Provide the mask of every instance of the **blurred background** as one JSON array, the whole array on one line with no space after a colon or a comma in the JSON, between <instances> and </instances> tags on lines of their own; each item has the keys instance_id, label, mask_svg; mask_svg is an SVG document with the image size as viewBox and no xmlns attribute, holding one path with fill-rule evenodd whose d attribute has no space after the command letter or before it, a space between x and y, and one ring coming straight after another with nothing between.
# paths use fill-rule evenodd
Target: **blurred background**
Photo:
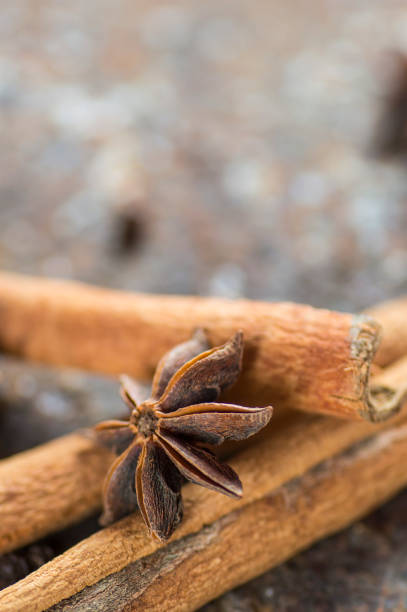
<instances>
[{"instance_id":1,"label":"blurred background","mask_svg":"<svg viewBox=\"0 0 407 612\"><path fill-rule=\"evenodd\" d=\"M354 311L407 292L407 20L407 4L401 0L325 0L284 2L276 0L132 1L21 0L1 5L0 26L0 268L23 273L75 279L126 290L300 301L323 307ZM376 515L208 607L212 610L375 610L391 601L390 609L407 609L407 527L399 517L407 515L407 495L403 495ZM0 421L2 433L1 457L121 411L114 383L76 372L58 372L1 359L0 366ZM0 558L0 584L7 585L97 526L90 523L30 549ZM325 561L335 551L339 569L332 576ZM346 592L353 589L354 599L347 601Z\"/></svg>"}]
</instances>

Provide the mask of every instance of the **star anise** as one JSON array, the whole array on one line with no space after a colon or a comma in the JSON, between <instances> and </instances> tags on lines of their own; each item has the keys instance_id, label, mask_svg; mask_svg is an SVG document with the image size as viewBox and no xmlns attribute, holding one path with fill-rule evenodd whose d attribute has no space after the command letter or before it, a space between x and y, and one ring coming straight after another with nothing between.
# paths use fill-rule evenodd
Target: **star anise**
<instances>
[{"instance_id":1,"label":"star anise","mask_svg":"<svg viewBox=\"0 0 407 612\"><path fill-rule=\"evenodd\" d=\"M169 537L182 518L181 486L184 479L233 497L242 496L242 486L238 476L229 466L220 462L204 445L220 445L225 439L242 440L262 429L271 418L272 407L252 408L216 402L221 392L235 382L240 373L243 348L243 336L239 331L224 345L210 349L204 331L198 328L191 340L175 347L161 359L153 379L151 399L138 402L138 384L126 375L122 377L121 395L131 410L129 421L114 420L102 422L95 428L99 439L119 455L107 474L104 489L104 511L100 524L107 525L134 511L138 505L149 531L163 541Z\"/></svg>"}]
</instances>

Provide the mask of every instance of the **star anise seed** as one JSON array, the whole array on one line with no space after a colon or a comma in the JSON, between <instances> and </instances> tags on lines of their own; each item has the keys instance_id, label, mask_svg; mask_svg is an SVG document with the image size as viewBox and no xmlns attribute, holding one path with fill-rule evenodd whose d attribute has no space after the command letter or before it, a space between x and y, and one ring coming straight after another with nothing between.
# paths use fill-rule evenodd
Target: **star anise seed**
<instances>
[{"instance_id":1,"label":"star anise seed","mask_svg":"<svg viewBox=\"0 0 407 612\"><path fill-rule=\"evenodd\" d=\"M130 409L129 421L112 420L100 423L95 429L99 440L119 455L108 472L104 488L104 512L100 520L101 524L107 525L134 511L138 507L149 530L155 537L164 540L170 536L182 518L181 485L185 479L230 496L239 497L243 494L239 476L227 465L220 462L203 444L220 445L225 439L240 440L253 435L268 423L272 414L272 407L254 408L216 402L221 392L235 382L240 373L243 349L243 335L239 331L224 345L210 349L205 333L199 328L190 340L175 347L161 359L153 379L151 399L141 399L137 383L128 376L121 376L121 395Z\"/></svg>"}]
</instances>

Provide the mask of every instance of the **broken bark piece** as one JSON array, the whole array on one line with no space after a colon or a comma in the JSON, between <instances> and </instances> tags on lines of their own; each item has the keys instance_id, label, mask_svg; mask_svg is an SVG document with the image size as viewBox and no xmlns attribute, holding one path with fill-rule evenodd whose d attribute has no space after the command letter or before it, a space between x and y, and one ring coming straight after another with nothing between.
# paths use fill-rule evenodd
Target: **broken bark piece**
<instances>
[{"instance_id":1,"label":"broken bark piece","mask_svg":"<svg viewBox=\"0 0 407 612\"><path fill-rule=\"evenodd\" d=\"M274 303L194 297L162 296L123 293L69 282L23 277L2 273L0 277L0 347L4 352L53 365L81 368L112 375L125 372L141 380L150 380L157 364L164 353L178 343L189 338L196 327L206 328L212 346L223 344L238 329L243 329L245 342L242 376L236 385L224 395L224 400L249 405L272 405L334 415L346 418L379 421L389 417L400 407L399 396L394 389L392 402L389 395L383 405L381 396L369 393L370 366L379 343L380 327L371 317L334 312L291 303Z\"/></svg>"}]
</instances>

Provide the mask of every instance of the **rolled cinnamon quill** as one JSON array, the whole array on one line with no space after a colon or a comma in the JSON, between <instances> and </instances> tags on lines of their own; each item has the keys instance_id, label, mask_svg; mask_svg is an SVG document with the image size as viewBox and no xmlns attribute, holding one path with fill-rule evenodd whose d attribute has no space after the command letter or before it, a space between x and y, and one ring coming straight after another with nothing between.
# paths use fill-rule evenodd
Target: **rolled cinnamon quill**
<instances>
[{"instance_id":1,"label":"rolled cinnamon quill","mask_svg":"<svg viewBox=\"0 0 407 612\"><path fill-rule=\"evenodd\" d=\"M57 366L81 368L115 376L124 372L142 380L150 380L160 357L174 345L188 338L197 326L205 328L213 345L221 344L238 329L243 329L245 341L243 371L239 381L225 397L225 401L235 401L249 405L272 404L279 409L287 406L309 412L317 412L359 420L381 421L392 415L400 407L401 391L387 386L384 392L369 386L370 366L379 343L380 325L370 317L329 311L292 303L269 303L244 300L135 294L97 288L76 283L18 276L4 273L0 275L0 349L13 355Z\"/></svg>"}]
</instances>

